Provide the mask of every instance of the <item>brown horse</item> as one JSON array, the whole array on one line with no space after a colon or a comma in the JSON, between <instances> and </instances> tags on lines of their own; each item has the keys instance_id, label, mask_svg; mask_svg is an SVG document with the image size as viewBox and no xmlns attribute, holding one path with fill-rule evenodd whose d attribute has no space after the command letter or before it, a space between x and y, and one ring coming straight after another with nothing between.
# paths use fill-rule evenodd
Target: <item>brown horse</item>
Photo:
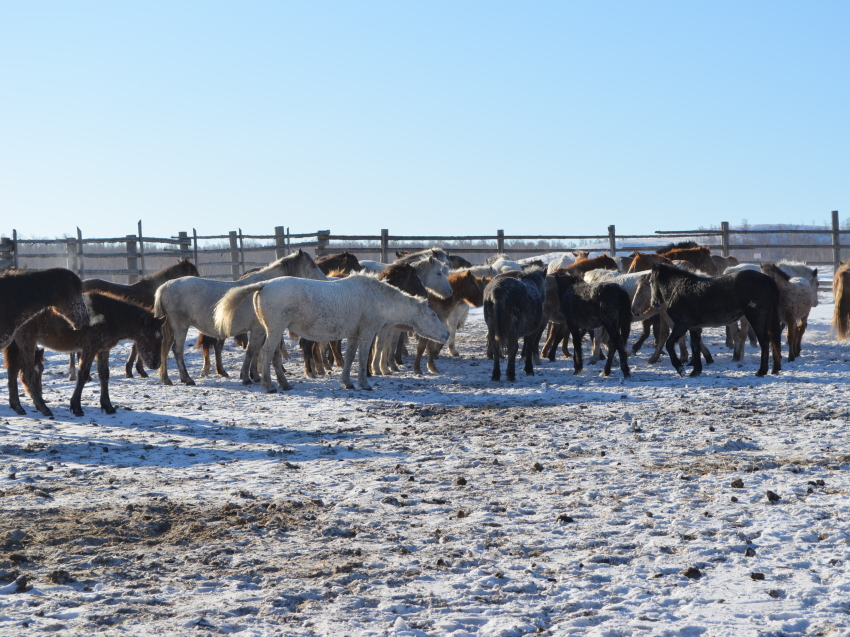
<instances>
[{"instance_id":1,"label":"brown horse","mask_svg":"<svg viewBox=\"0 0 850 637\"><path fill-rule=\"evenodd\" d=\"M675 249L665 252L664 256L672 261L681 260L691 263L696 269L701 271L710 276L714 276L718 275L718 268L710 253L710 248L704 247L685 248Z\"/></svg>"},{"instance_id":2,"label":"brown horse","mask_svg":"<svg viewBox=\"0 0 850 637\"><path fill-rule=\"evenodd\" d=\"M362 269L356 256L345 251L341 252L343 253L324 257L316 260L316 264L322 271L325 275L329 275L333 271L341 271L347 274L353 271L359 271Z\"/></svg>"},{"instance_id":3,"label":"brown horse","mask_svg":"<svg viewBox=\"0 0 850 637\"><path fill-rule=\"evenodd\" d=\"M48 308L53 308L76 328L83 329L91 319L82 290L82 283L77 275L65 268L54 268L43 271L34 272L14 271L0 275L0 348L6 348L13 340L19 328L38 313Z\"/></svg>"},{"instance_id":4,"label":"brown horse","mask_svg":"<svg viewBox=\"0 0 850 637\"><path fill-rule=\"evenodd\" d=\"M579 277L592 270L597 269L604 269L620 271L616 261L606 254L604 254L597 257L581 259L576 261L572 264L564 268L569 273Z\"/></svg>"},{"instance_id":5,"label":"brown horse","mask_svg":"<svg viewBox=\"0 0 850 637\"><path fill-rule=\"evenodd\" d=\"M481 307L484 301L483 292L485 285L482 280L475 276L470 272L450 274L448 280L452 286L453 294L446 299L441 299L433 295L429 295L429 307L435 311L437 315L444 324L448 321L449 316L456 307L464 302L473 307ZM416 374L422 374L421 365L422 354L428 349L427 365L428 371L432 373L438 373L434 360L436 343L420 336L413 368Z\"/></svg>"},{"instance_id":6,"label":"brown horse","mask_svg":"<svg viewBox=\"0 0 850 637\"><path fill-rule=\"evenodd\" d=\"M125 299L149 310L153 310L155 291L164 283L171 280L188 276L200 276L198 269L188 259L182 259L177 262L145 277L135 283L128 285L118 284L99 279L87 279L82 282L84 292L101 292ZM133 377L133 365L142 378L149 377L141 362L137 360L137 352L134 345L125 364L125 375L128 379ZM70 356L69 379L75 382L77 375L74 363L75 355L73 351Z\"/></svg>"},{"instance_id":7,"label":"brown horse","mask_svg":"<svg viewBox=\"0 0 850 637\"><path fill-rule=\"evenodd\" d=\"M839 341L844 341L848 339L848 333L850 333L850 260L840 263L840 265L833 277L832 287L834 298L834 309L832 327L836 330Z\"/></svg>"},{"instance_id":8,"label":"brown horse","mask_svg":"<svg viewBox=\"0 0 850 637\"><path fill-rule=\"evenodd\" d=\"M163 319L156 319L151 312L135 304L102 293L86 293L93 314L98 321L79 330L74 329L50 310L39 313L18 330L13 345L6 349L10 406L19 414L25 414L18 397L17 378L19 371L23 372L24 384L37 408L43 415L52 418L53 414L43 400L36 356L38 343L54 351L72 352L81 351L81 369L88 370L97 357L100 386L100 404L107 414L116 413L108 392L109 366L109 351L122 340L133 339L140 356L152 369L159 366ZM87 374L79 373L69 407L74 415L82 416L81 397Z\"/></svg>"},{"instance_id":9,"label":"brown horse","mask_svg":"<svg viewBox=\"0 0 850 637\"><path fill-rule=\"evenodd\" d=\"M633 258L627 273L635 273L650 270L653 264L658 263L662 263L669 264L671 260L661 255L636 251L632 254Z\"/></svg>"}]
</instances>

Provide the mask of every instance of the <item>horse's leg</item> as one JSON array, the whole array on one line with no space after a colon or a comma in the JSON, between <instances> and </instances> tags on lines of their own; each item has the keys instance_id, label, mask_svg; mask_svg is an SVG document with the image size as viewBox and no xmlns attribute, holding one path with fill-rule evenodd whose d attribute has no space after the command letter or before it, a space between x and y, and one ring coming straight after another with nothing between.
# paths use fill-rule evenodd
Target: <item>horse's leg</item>
<instances>
[{"instance_id":1,"label":"horse's leg","mask_svg":"<svg viewBox=\"0 0 850 637\"><path fill-rule=\"evenodd\" d=\"M414 373L418 375L422 375L421 364L421 359L427 345L427 340L420 336L418 339L416 355L415 358L413 368Z\"/></svg>"},{"instance_id":2,"label":"horse's leg","mask_svg":"<svg viewBox=\"0 0 850 637\"><path fill-rule=\"evenodd\" d=\"M109 394L109 350L104 350L97 353L98 372L100 385L100 407L108 414L113 414L117 412L111 401Z\"/></svg>"},{"instance_id":3,"label":"horse's leg","mask_svg":"<svg viewBox=\"0 0 850 637\"><path fill-rule=\"evenodd\" d=\"M494 354L498 350L498 345L496 342L491 330L488 329L487 339L488 343L488 351L493 353L492 357L493 363L491 378L492 381L501 381L500 357Z\"/></svg>"},{"instance_id":4,"label":"horse's leg","mask_svg":"<svg viewBox=\"0 0 850 637\"><path fill-rule=\"evenodd\" d=\"M324 376L326 372L323 359L322 361L321 343L317 342L313 342L311 350L312 358L314 365L314 371L319 376Z\"/></svg>"},{"instance_id":5,"label":"horse's leg","mask_svg":"<svg viewBox=\"0 0 850 637\"><path fill-rule=\"evenodd\" d=\"M666 349L670 358L670 361L674 368L680 375L684 375L685 370L685 366L683 362L676 354L675 348L677 344L687 331L686 327L680 324L674 324L668 337L666 343Z\"/></svg>"},{"instance_id":6,"label":"horse's leg","mask_svg":"<svg viewBox=\"0 0 850 637\"><path fill-rule=\"evenodd\" d=\"M633 345L631 349L633 354L636 354L642 347L644 343L650 335L651 331L652 322L655 317L653 319L649 319L642 321L642 329L641 334L637 341Z\"/></svg>"},{"instance_id":7,"label":"horse's leg","mask_svg":"<svg viewBox=\"0 0 850 637\"><path fill-rule=\"evenodd\" d=\"M613 329L613 347L617 352L619 357L621 370L623 374L624 378L630 378L631 375L628 363L628 355L626 347L627 339L624 339L622 333L615 326ZM630 327L630 324L626 324Z\"/></svg>"},{"instance_id":8,"label":"horse's leg","mask_svg":"<svg viewBox=\"0 0 850 637\"><path fill-rule=\"evenodd\" d=\"M754 347L759 345L757 337L752 327L752 325L750 325L747 334L748 332L750 343Z\"/></svg>"},{"instance_id":9,"label":"horse's leg","mask_svg":"<svg viewBox=\"0 0 850 637\"><path fill-rule=\"evenodd\" d=\"M159 374L160 382L164 385L171 385L173 384L168 375L167 369L168 355L174 341L174 332L170 321L167 317L162 328L163 335L161 349L161 364L159 370Z\"/></svg>"},{"instance_id":10,"label":"horse's leg","mask_svg":"<svg viewBox=\"0 0 850 637\"><path fill-rule=\"evenodd\" d=\"M735 335L735 347L732 358L733 362L743 361L747 337L750 323L746 317L741 317L740 322L740 326Z\"/></svg>"},{"instance_id":11,"label":"horse's leg","mask_svg":"<svg viewBox=\"0 0 850 637\"><path fill-rule=\"evenodd\" d=\"M692 329L690 332L693 369L690 375L692 377L696 377L700 375L702 371L702 335L702 329Z\"/></svg>"},{"instance_id":12,"label":"horse's leg","mask_svg":"<svg viewBox=\"0 0 850 637\"><path fill-rule=\"evenodd\" d=\"M261 371L261 384L267 393L276 393L276 390L271 380L271 368L275 353L279 348L280 341L282 337L283 330L279 333L266 334L264 330L257 329L252 331L248 349L246 353L246 363L250 368L250 362L249 357L253 357L258 355L258 361ZM284 376L280 389L287 390L292 388ZM259 341L262 345L255 345Z\"/></svg>"},{"instance_id":13,"label":"horse's leg","mask_svg":"<svg viewBox=\"0 0 850 637\"><path fill-rule=\"evenodd\" d=\"M654 351L647 364L656 364L659 360L669 334L670 328L666 321L662 320L659 315L660 321L658 325L658 331L656 334L656 343Z\"/></svg>"},{"instance_id":14,"label":"horse's leg","mask_svg":"<svg viewBox=\"0 0 850 637\"><path fill-rule=\"evenodd\" d=\"M516 356L519 349L519 343L518 338L511 336L510 339L507 350L507 360L506 379L511 382L515 382L516 378L516 372L515 368L516 362Z\"/></svg>"},{"instance_id":15,"label":"horse's leg","mask_svg":"<svg viewBox=\"0 0 850 637\"><path fill-rule=\"evenodd\" d=\"M427 360L427 368L429 372L434 374L439 373L434 362L436 345L436 341L425 340L426 346L426 350L428 355Z\"/></svg>"},{"instance_id":16,"label":"horse's leg","mask_svg":"<svg viewBox=\"0 0 850 637\"><path fill-rule=\"evenodd\" d=\"M798 326L796 334L796 355L800 357L802 350L802 338L807 328L808 313L801 318L800 326Z\"/></svg>"},{"instance_id":17,"label":"horse's leg","mask_svg":"<svg viewBox=\"0 0 850 637\"><path fill-rule=\"evenodd\" d=\"M369 348L373 341L376 333L373 328L368 334L361 334L356 343L356 348L359 352L358 386L362 390L368 391L372 389L367 380L367 373Z\"/></svg>"},{"instance_id":18,"label":"horse's leg","mask_svg":"<svg viewBox=\"0 0 850 637\"><path fill-rule=\"evenodd\" d=\"M209 352L209 344L208 339L204 334L199 338L201 338L203 358L203 366L200 375L203 379L209 374L211 367L210 357Z\"/></svg>"},{"instance_id":19,"label":"horse's leg","mask_svg":"<svg viewBox=\"0 0 850 637\"><path fill-rule=\"evenodd\" d=\"M725 346L729 349L733 349L735 341L733 331L732 325L728 323L725 327L725 335L726 333L725 342Z\"/></svg>"},{"instance_id":20,"label":"horse's leg","mask_svg":"<svg viewBox=\"0 0 850 637\"><path fill-rule=\"evenodd\" d=\"M195 381L189 375L185 364L184 355L185 342L188 330L188 326L181 325L174 330L174 337L173 350L179 373L181 382L188 385L195 385Z\"/></svg>"},{"instance_id":21,"label":"horse's leg","mask_svg":"<svg viewBox=\"0 0 850 637\"><path fill-rule=\"evenodd\" d=\"M788 343L788 361L789 363L796 358L796 353L795 346L797 342L797 322L794 318L794 316L789 314L790 315L785 317L785 323L788 327L788 332L785 336L785 342Z\"/></svg>"},{"instance_id":22,"label":"horse's leg","mask_svg":"<svg viewBox=\"0 0 850 637\"><path fill-rule=\"evenodd\" d=\"M76 356L74 351L69 354L69 368L68 381L77 381L77 369L75 364L75 360Z\"/></svg>"},{"instance_id":23,"label":"horse's leg","mask_svg":"<svg viewBox=\"0 0 850 637\"><path fill-rule=\"evenodd\" d=\"M594 329L594 339L591 357L589 361L589 365L594 365L601 359L601 350L603 338L607 335L605 329L601 327ZM613 349L609 348L609 353L613 353Z\"/></svg>"},{"instance_id":24,"label":"horse's leg","mask_svg":"<svg viewBox=\"0 0 850 637\"><path fill-rule=\"evenodd\" d=\"M43 398L42 376L43 370L43 365L40 365L38 359L39 355L36 341L31 343L25 341L20 344L22 372L21 379L31 398L36 409L43 415L51 419L54 417L52 412L47 406ZM81 382L82 374L78 375L77 383ZM83 378L82 383L86 382Z\"/></svg>"},{"instance_id":25,"label":"horse's leg","mask_svg":"<svg viewBox=\"0 0 850 637\"><path fill-rule=\"evenodd\" d=\"M407 355L409 354L406 347L407 335L406 330L401 330L396 349L395 354L395 360L398 365L403 365L403 356Z\"/></svg>"},{"instance_id":26,"label":"horse's leg","mask_svg":"<svg viewBox=\"0 0 850 637\"><path fill-rule=\"evenodd\" d=\"M713 364L713 358L703 339L700 336L700 348L702 355L706 360L706 364ZM702 330L700 328L700 335L702 334Z\"/></svg>"},{"instance_id":27,"label":"horse's leg","mask_svg":"<svg viewBox=\"0 0 850 637\"><path fill-rule=\"evenodd\" d=\"M342 373L340 379L340 383L344 389L354 389L354 387L350 380L351 367L352 367L354 359L357 353L357 348L358 346L356 337L348 340L348 341L344 356L344 363Z\"/></svg>"},{"instance_id":28,"label":"horse's leg","mask_svg":"<svg viewBox=\"0 0 850 637\"><path fill-rule=\"evenodd\" d=\"M214 348L216 371L219 376L228 379L229 375L223 367L222 354L223 349L226 339L217 339Z\"/></svg>"},{"instance_id":29,"label":"horse's leg","mask_svg":"<svg viewBox=\"0 0 850 637\"><path fill-rule=\"evenodd\" d=\"M582 338L581 329L571 329L570 331L573 341L573 351L574 371L574 375L578 374L582 371L583 367Z\"/></svg>"},{"instance_id":30,"label":"horse's leg","mask_svg":"<svg viewBox=\"0 0 850 637\"><path fill-rule=\"evenodd\" d=\"M342 353L341 345L342 341L340 340L330 342L330 346L334 361L337 367L342 368L344 365L344 361Z\"/></svg>"},{"instance_id":31,"label":"horse's leg","mask_svg":"<svg viewBox=\"0 0 850 637\"><path fill-rule=\"evenodd\" d=\"M5 364L7 369L7 382L9 402L10 407L19 415L25 415L26 411L22 406L20 401L18 385L18 377L19 373L23 376L22 367L22 355L19 346L13 340L4 351Z\"/></svg>"},{"instance_id":32,"label":"horse's leg","mask_svg":"<svg viewBox=\"0 0 850 637\"><path fill-rule=\"evenodd\" d=\"M282 390L286 390L291 389L291 386L286 378L286 373L283 364L283 360L280 348L275 348L272 360L272 364L275 370L279 385Z\"/></svg>"},{"instance_id":33,"label":"horse's leg","mask_svg":"<svg viewBox=\"0 0 850 637\"><path fill-rule=\"evenodd\" d=\"M81 405L81 397L85 382L81 373L79 376L70 400L70 411L76 416L80 417L84 415ZM80 355L80 364L85 369L89 369L94 361L95 353L83 349Z\"/></svg>"},{"instance_id":34,"label":"horse's leg","mask_svg":"<svg viewBox=\"0 0 850 637\"><path fill-rule=\"evenodd\" d=\"M290 355L286 347L285 338L281 338L280 346L279 349L282 359L290 359Z\"/></svg>"},{"instance_id":35,"label":"horse's leg","mask_svg":"<svg viewBox=\"0 0 850 637\"><path fill-rule=\"evenodd\" d=\"M135 342L132 347L131 354L136 357L135 364L135 368L141 378L147 378L148 374L144 367L141 357L138 357Z\"/></svg>"},{"instance_id":36,"label":"horse's leg","mask_svg":"<svg viewBox=\"0 0 850 637\"><path fill-rule=\"evenodd\" d=\"M381 371L383 375L389 375L393 372L399 372L401 371L395 361L394 352L396 343L400 337L400 332L394 328L387 328L388 332L386 337L383 340L384 342L379 363Z\"/></svg>"},{"instance_id":37,"label":"horse's leg","mask_svg":"<svg viewBox=\"0 0 850 637\"><path fill-rule=\"evenodd\" d=\"M531 376L535 375L534 369L535 359L536 358L538 366L540 363L537 355L539 342L538 335L542 336L542 332L536 332L524 337L524 342L526 353L524 365L524 369L526 376Z\"/></svg>"},{"instance_id":38,"label":"horse's leg","mask_svg":"<svg viewBox=\"0 0 850 637\"><path fill-rule=\"evenodd\" d=\"M267 391L271 388L270 369L272 358L270 353L266 361L261 361L258 357L261 351L265 352L265 348L268 339L264 328L260 327L256 327L251 333L249 342L240 372L240 378L243 385L249 385L255 382L256 376L252 373L256 364L258 372L261 364L265 366L267 379L269 386L263 385ZM279 341L268 345L277 349L279 346ZM264 380L261 372L260 377L261 383Z\"/></svg>"},{"instance_id":39,"label":"horse's leg","mask_svg":"<svg viewBox=\"0 0 850 637\"><path fill-rule=\"evenodd\" d=\"M550 351L553 345L552 340L554 329L554 323L550 321L547 324L546 341L545 339L541 354L544 358L548 358L552 361L554 361L554 357L550 357Z\"/></svg>"},{"instance_id":40,"label":"horse's leg","mask_svg":"<svg viewBox=\"0 0 850 637\"><path fill-rule=\"evenodd\" d=\"M563 355L568 359L572 356L568 348L569 344L570 336L570 331L565 324L562 329L563 335L563 339L558 339L561 343L561 347ZM573 345L575 348L575 340L573 340ZM557 340L555 346L557 350Z\"/></svg>"},{"instance_id":41,"label":"horse's leg","mask_svg":"<svg viewBox=\"0 0 850 637\"><path fill-rule=\"evenodd\" d=\"M312 351L312 342L302 338L299 341L299 347L302 349L304 370L305 377L313 379L316 377L313 370Z\"/></svg>"}]
</instances>

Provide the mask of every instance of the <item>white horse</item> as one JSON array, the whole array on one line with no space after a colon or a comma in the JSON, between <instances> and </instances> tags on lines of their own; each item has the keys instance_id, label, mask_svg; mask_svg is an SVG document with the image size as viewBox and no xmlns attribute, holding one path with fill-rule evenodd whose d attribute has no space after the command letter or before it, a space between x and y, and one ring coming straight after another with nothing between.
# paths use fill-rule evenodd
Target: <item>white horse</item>
<instances>
[{"instance_id":1,"label":"white horse","mask_svg":"<svg viewBox=\"0 0 850 637\"><path fill-rule=\"evenodd\" d=\"M434 257L430 257L411 262L409 263L416 271L423 284L428 292L442 299L448 298L453 292L452 287L447 277L450 272L449 268L441 261Z\"/></svg>"},{"instance_id":2,"label":"white horse","mask_svg":"<svg viewBox=\"0 0 850 637\"><path fill-rule=\"evenodd\" d=\"M818 268L812 268L801 262L781 260L776 265L784 272L791 277L800 277L806 279L812 289L812 298L811 307L817 307L819 303L818 296L819 287L818 272Z\"/></svg>"},{"instance_id":3,"label":"white horse","mask_svg":"<svg viewBox=\"0 0 850 637\"><path fill-rule=\"evenodd\" d=\"M360 260L359 263L363 271L377 273L381 272L387 268L388 264L381 263L373 260Z\"/></svg>"},{"instance_id":4,"label":"white horse","mask_svg":"<svg viewBox=\"0 0 850 637\"><path fill-rule=\"evenodd\" d=\"M293 330L305 339L321 342L350 339L344 358L345 363L340 380L344 388L351 390L350 373L355 354L360 351L358 384L361 389L371 389L366 378L370 348L377 333L386 326L392 325L411 330L425 337L440 342L446 342L449 333L426 301L409 295L367 274L353 273L346 278L331 282L311 281L288 277L236 287L226 293L215 307L216 330L225 333L233 329L234 316L242 300L254 292L253 303L255 310L267 333L266 345L262 349L262 385L270 394L275 391L270 378L270 366L275 348L286 329ZM281 389L292 389L277 362L275 369Z\"/></svg>"},{"instance_id":5,"label":"white horse","mask_svg":"<svg viewBox=\"0 0 850 637\"><path fill-rule=\"evenodd\" d=\"M425 249L420 251L403 254L399 252L396 252L397 259L394 263L412 263L421 259L426 259L432 256L447 265L450 264L448 253L443 249L434 245L433 247Z\"/></svg>"},{"instance_id":6,"label":"white horse","mask_svg":"<svg viewBox=\"0 0 850 637\"><path fill-rule=\"evenodd\" d=\"M188 327L193 326L203 333L220 339L251 331L251 337L241 372L243 384L250 384L251 363L258 350L264 343L266 333L251 304L247 303L240 307L230 324L236 332L218 332L213 317L215 306L228 291L240 286L283 276L294 276L325 281L326 277L307 253L300 251L280 259L237 282L220 281L195 277L185 277L166 282L156 292L154 310L157 317L167 316L163 331L162 359L159 374L162 384L172 385L167 373L167 358L172 342L181 382L190 385L196 384L186 370L184 359L184 348ZM276 346L283 342L279 335Z\"/></svg>"}]
</instances>

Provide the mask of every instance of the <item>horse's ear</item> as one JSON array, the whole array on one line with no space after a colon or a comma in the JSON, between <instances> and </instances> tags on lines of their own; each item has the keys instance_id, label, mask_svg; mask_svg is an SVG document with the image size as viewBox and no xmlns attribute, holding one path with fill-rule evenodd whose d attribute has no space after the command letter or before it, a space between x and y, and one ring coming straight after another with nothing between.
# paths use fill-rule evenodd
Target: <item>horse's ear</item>
<instances>
[{"instance_id":1,"label":"horse's ear","mask_svg":"<svg viewBox=\"0 0 850 637\"><path fill-rule=\"evenodd\" d=\"M813 272L813 278L817 279L818 270L816 267Z\"/></svg>"}]
</instances>

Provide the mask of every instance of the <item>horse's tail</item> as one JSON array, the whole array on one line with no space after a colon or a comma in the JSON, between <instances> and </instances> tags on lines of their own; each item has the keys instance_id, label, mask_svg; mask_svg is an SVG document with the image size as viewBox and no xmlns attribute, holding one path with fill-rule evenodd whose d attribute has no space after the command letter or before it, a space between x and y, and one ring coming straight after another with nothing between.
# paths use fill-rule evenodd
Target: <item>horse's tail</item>
<instances>
[{"instance_id":1,"label":"horse's tail","mask_svg":"<svg viewBox=\"0 0 850 637\"><path fill-rule=\"evenodd\" d=\"M506 355L509 344L512 338L513 316L504 298L497 298L493 305L492 326L494 338L497 346L502 353Z\"/></svg>"},{"instance_id":2,"label":"horse's tail","mask_svg":"<svg viewBox=\"0 0 850 637\"><path fill-rule=\"evenodd\" d=\"M263 289L268 281L261 281L256 283L232 288L219 300L215 307L214 314L214 323L220 335L229 335L230 333L234 315L236 310L239 305L248 295Z\"/></svg>"},{"instance_id":3,"label":"horse's tail","mask_svg":"<svg viewBox=\"0 0 850 637\"><path fill-rule=\"evenodd\" d=\"M832 325L837 332L838 339L842 341L847 339L850 328L850 270L845 269L838 272L836 278L833 283L834 301L834 313Z\"/></svg>"}]
</instances>

